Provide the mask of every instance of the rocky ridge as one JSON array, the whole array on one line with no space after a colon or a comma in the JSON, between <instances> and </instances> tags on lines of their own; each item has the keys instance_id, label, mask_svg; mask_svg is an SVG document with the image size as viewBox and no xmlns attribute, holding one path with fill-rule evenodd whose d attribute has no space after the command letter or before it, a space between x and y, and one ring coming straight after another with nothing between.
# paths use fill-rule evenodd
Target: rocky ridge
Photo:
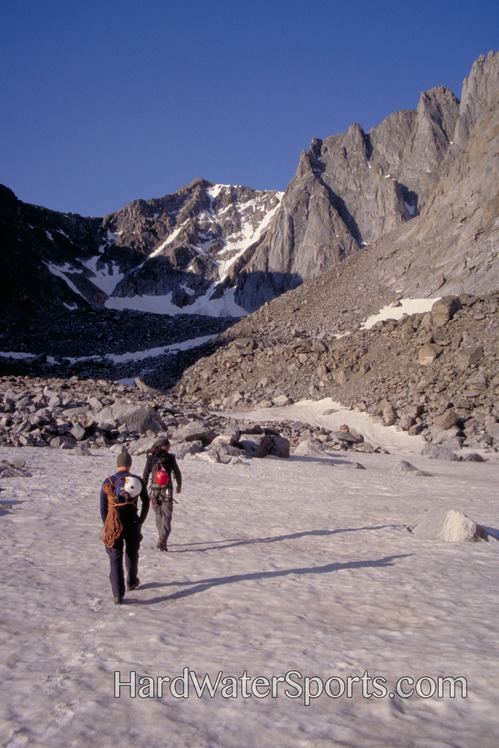
<instances>
[{"instance_id":1,"label":"rocky ridge","mask_svg":"<svg viewBox=\"0 0 499 748\"><path fill-rule=\"evenodd\" d=\"M142 307L154 305L160 312L189 313L196 302L206 310L199 313L228 316L236 309L231 297L224 298L227 273L242 251L263 232L280 202L281 194L276 191L260 191L245 187L215 185L203 179L196 179L190 185L162 198L135 201L116 212L101 218L86 218L73 214L64 214L23 203L6 187L0 185L0 249L8 271L0 281L0 311L1 315L38 318L42 315L94 308L128 308L147 311Z\"/></svg>"},{"instance_id":2,"label":"rocky ridge","mask_svg":"<svg viewBox=\"0 0 499 748\"><path fill-rule=\"evenodd\" d=\"M140 377L175 400L180 411L200 408L204 412L328 396L435 442L497 450L497 330L499 117L499 54L478 59L464 84L461 103L443 87L423 94L417 112L398 112L368 134L355 124L344 134L312 143L284 197L240 188L222 188L199 179L174 195L151 201L138 201L102 220L60 215L55 225L51 211L21 204L5 187L0 192L1 239L7 261L13 258L13 276L5 279L2 350L40 354L24 361L2 357L3 373L15 376L84 378L96 380ZM195 315L156 315L104 309L112 293L116 302L132 300L142 293L163 294L192 309L200 294L222 302L229 287L236 288L236 299L257 311L233 325L234 318L224 317L214 323ZM431 312L407 316L362 329L366 319L387 305L396 305L406 298L436 299ZM204 336L219 336L193 351L164 355L137 365L120 361L121 355ZM38 438L35 426L13 420L10 409L7 417L16 432L42 445L50 444L50 429ZM86 431L85 439L104 437L114 445L118 425ZM73 310L60 316L43 314L54 301Z\"/></svg>"},{"instance_id":3,"label":"rocky ridge","mask_svg":"<svg viewBox=\"0 0 499 748\"><path fill-rule=\"evenodd\" d=\"M319 276L267 304L222 335L213 357L200 361L184 374L175 391L183 397L204 397L209 403L246 407L261 402L272 404L276 398L290 401L328 396L342 403L383 417L385 422L425 436L431 440L497 449L498 443L498 412L497 287L499 275L499 200L496 175L499 169L499 125L498 88L487 86L479 108L469 115L469 97L463 112L466 134L451 144L456 158L433 192L428 191L427 202L421 213ZM361 329L366 320L387 305L395 305L405 298L436 299L431 314L418 314L382 323L369 330ZM480 60L464 89L475 88L487 61ZM440 323L439 305L451 311Z\"/></svg>"},{"instance_id":4,"label":"rocky ridge","mask_svg":"<svg viewBox=\"0 0 499 748\"><path fill-rule=\"evenodd\" d=\"M223 343L211 357L201 359L185 373L172 391L186 402L194 398L213 408L234 408L271 407L305 399L331 398L347 406L379 418L387 425L395 425L411 434L421 434L437 444L446 444L453 448L468 447L497 449L499 445L499 350L497 336L499 321L499 296L497 292L480 297L464 294L459 297L444 297L433 304L430 312L413 314L378 322L369 329L357 329L340 336L324 327L317 333L322 301L309 292L307 305L295 303L294 295L307 291L304 287L275 300L221 335Z\"/></svg>"}]
</instances>

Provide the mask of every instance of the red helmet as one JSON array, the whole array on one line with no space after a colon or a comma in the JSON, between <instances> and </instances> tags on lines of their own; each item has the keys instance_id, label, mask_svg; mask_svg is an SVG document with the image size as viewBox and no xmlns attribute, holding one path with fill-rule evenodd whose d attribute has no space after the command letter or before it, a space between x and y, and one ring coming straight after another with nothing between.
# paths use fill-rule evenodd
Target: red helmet
<instances>
[{"instance_id":1,"label":"red helmet","mask_svg":"<svg viewBox=\"0 0 499 748\"><path fill-rule=\"evenodd\" d=\"M154 483L155 481L156 485L162 486L166 486L167 485L169 481L169 477L167 472L163 469L162 469L158 471L157 471L154 478Z\"/></svg>"}]
</instances>

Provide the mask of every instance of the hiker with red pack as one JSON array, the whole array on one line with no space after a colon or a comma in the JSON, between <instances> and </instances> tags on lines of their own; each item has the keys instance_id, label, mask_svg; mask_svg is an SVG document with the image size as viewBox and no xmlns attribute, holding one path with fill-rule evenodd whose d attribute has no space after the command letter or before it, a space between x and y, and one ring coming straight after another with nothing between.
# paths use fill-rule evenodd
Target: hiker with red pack
<instances>
[{"instance_id":1,"label":"hiker with red pack","mask_svg":"<svg viewBox=\"0 0 499 748\"><path fill-rule=\"evenodd\" d=\"M173 495L172 472L175 478L177 494L181 492L182 478L175 456L169 453L170 447L170 441L165 437L154 443L147 458L143 476L143 480L145 484L151 479L149 491L152 505L154 510L158 535L157 549L167 552L168 548L167 542L170 534L174 499Z\"/></svg>"}]
</instances>

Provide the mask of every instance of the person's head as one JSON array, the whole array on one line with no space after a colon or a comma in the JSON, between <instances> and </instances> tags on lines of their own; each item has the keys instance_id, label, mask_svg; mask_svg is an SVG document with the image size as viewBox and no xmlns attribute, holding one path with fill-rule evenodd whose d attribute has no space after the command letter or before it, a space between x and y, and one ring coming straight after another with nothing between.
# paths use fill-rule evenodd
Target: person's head
<instances>
[{"instance_id":1,"label":"person's head","mask_svg":"<svg viewBox=\"0 0 499 748\"><path fill-rule=\"evenodd\" d=\"M117 458L117 467L123 470L127 470L131 467L132 463L132 459L131 455L127 452L120 452Z\"/></svg>"},{"instance_id":2,"label":"person's head","mask_svg":"<svg viewBox=\"0 0 499 748\"><path fill-rule=\"evenodd\" d=\"M170 448L170 443L168 438L164 437L155 442L152 447L152 451L154 454L158 454L162 452L168 452Z\"/></svg>"}]
</instances>

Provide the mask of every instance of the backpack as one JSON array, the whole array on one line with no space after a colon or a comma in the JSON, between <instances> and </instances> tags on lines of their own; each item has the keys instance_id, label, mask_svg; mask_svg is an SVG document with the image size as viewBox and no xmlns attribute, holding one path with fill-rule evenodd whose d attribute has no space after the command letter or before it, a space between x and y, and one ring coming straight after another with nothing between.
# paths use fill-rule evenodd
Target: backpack
<instances>
[{"instance_id":1,"label":"backpack","mask_svg":"<svg viewBox=\"0 0 499 748\"><path fill-rule=\"evenodd\" d=\"M131 503L137 506L137 500L140 494L142 486L141 483L140 478L129 473L125 473L127 474L120 476L114 485L114 490L117 502L120 503Z\"/></svg>"}]
</instances>

